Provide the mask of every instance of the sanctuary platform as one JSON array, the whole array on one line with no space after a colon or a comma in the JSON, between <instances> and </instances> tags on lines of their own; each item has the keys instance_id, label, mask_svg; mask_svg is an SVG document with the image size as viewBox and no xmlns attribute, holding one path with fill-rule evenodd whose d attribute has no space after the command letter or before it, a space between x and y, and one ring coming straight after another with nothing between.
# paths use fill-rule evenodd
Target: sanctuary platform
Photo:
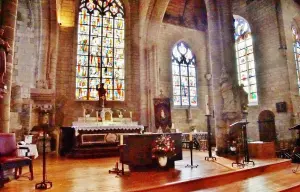
<instances>
[{"instance_id":1,"label":"sanctuary platform","mask_svg":"<svg viewBox=\"0 0 300 192\"><path fill-rule=\"evenodd\" d=\"M294 174L291 170L296 168L297 164L291 164L291 160L279 159L254 159L255 163L254 167L250 166L240 169L231 167L232 160L224 158L218 157L216 162L208 162L203 159L207 156L207 152L194 151L194 164L199 164L198 168L188 168L184 167L190 162L190 154L188 150L183 150L183 160L175 162L175 169L163 170L158 169L149 171L137 172L129 172L128 166L125 166L125 176L119 176L107 173L115 164L118 159L117 157L85 159L70 159L63 157L59 157L52 154L48 154L47 159L47 179L53 182L53 187L48 191L55 192L75 192L98 192L141 191L169 191L176 192L201 191L210 192L214 191L235 192L240 192L245 191L249 192L284 191L296 191L300 189L300 173ZM0 191L11 192L23 192L34 191L34 185L42 179L42 157L40 156L34 160L34 181L29 181L26 177L6 183L4 187Z\"/></svg>"}]
</instances>

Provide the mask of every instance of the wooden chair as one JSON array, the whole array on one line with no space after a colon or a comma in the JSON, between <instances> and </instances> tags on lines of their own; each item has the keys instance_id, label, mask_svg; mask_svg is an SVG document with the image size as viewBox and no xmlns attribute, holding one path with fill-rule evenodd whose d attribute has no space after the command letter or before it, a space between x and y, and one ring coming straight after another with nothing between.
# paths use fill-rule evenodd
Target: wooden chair
<instances>
[{"instance_id":1,"label":"wooden chair","mask_svg":"<svg viewBox=\"0 0 300 192\"><path fill-rule=\"evenodd\" d=\"M16 143L15 134L13 133L0 133L0 187L4 187L4 171L7 170L11 169L15 169L15 176L16 180L22 173L22 167L25 166L29 166L30 176L29 180L33 180L33 172L32 159L28 157L18 157L17 154L17 148L18 150ZM28 147L24 149L28 150Z\"/></svg>"}]
</instances>

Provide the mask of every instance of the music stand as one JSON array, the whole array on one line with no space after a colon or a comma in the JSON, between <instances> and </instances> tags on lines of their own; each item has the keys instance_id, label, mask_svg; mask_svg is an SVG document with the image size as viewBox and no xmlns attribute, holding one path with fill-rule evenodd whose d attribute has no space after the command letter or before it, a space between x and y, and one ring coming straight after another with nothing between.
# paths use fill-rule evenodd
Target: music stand
<instances>
[{"instance_id":1,"label":"music stand","mask_svg":"<svg viewBox=\"0 0 300 192\"><path fill-rule=\"evenodd\" d=\"M248 123L250 123L246 120L244 121L239 121L234 123L230 125L230 128L237 128L242 130L242 141L244 148L244 158L243 163L244 165L250 163L250 162L253 163L253 167L255 165L254 161L250 160L248 148L247 136L247 132L246 128ZM234 162L236 163L232 163L235 164L239 162Z\"/></svg>"}]
</instances>

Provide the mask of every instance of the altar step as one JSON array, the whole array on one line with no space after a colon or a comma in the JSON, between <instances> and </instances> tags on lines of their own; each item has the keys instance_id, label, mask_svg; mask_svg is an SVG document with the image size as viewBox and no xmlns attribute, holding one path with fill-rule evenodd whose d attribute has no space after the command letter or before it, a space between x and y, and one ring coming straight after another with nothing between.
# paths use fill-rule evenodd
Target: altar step
<instances>
[{"instance_id":1,"label":"altar step","mask_svg":"<svg viewBox=\"0 0 300 192\"><path fill-rule=\"evenodd\" d=\"M144 188L141 190L136 190L135 192L140 191L155 192L153 191L165 192L174 191L172 192L191 191L199 191L203 192L220 191L233 191L231 192L249 191L298 191L300 187L300 183L297 177L296 181L293 177L292 169L295 169L295 164L291 164L291 160L280 160L277 162L264 165L251 167L251 166L238 170L211 176L198 178L194 178L184 181L180 181L158 186L153 186L149 188ZM286 177L288 176L294 179L289 180L291 183L290 187L281 187L285 185L283 183L282 178ZM270 186L272 187L270 190Z\"/></svg>"},{"instance_id":2,"label":"altar step","mask_svg":"<svg viewBox=\"0 0 300 192\"><path fill-rule=\"evenodd\" d=\"M117 145L118 144L110 144L112 145L96 146L83 146L75 148L72 149L71 153L68 154L67 157L76 158L93 158L104 157L115 156L119 155L119 149Z\"/></svg>"}]
</instances>

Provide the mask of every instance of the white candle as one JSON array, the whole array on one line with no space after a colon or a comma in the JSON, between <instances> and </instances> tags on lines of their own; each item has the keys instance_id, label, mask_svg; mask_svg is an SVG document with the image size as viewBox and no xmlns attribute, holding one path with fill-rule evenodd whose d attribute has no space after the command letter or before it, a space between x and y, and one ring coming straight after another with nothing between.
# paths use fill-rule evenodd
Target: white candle
<instances>
[{"instance_id":1,"label":"white candle","mask_svg":"<svg viewBox=\"0 0 300 192\"><path fill-rule=\"evenodd\" d=\"M205 107L206 115L210 115L209 106L209 102L208 101L209 99L207 94L205 97L205 103L206 109Z\"/></svg>"},{"instance_id":2,"label":"white candle","mask_svg":"<svg viewBox=\"0 0 300 192\"><path fill-rule=\"evenodd\" d=\"M132 112L130 110L130 118L132 118Z\"/></svg>"},{"instance_id":3,"label":"white candle","mask_svg":"<svg viewBox=\"0 0 300 192\"><path fill-rule=\"evenodd\" d=\"M189 141L192 141L192 133L189 133Z\"/></svg>"},{"instance_id":4,"label":"white candle","mask_svg":"<svg viewBox=\"0 0 300 192\"><path fill-rule=\"evenodd\" d=\"M172 125L171 129L174 129L174 123L172 123Z\"/></svg>"},{"instance_id":5,"label":"white candle","mask_svg":"<svg viewBox=\"0 0 300 192\"><path fill-rule=\"evenodd\" d=\"M123 145L123 135L120 135L120 145Z\"/></svg>"}]
</instances>

